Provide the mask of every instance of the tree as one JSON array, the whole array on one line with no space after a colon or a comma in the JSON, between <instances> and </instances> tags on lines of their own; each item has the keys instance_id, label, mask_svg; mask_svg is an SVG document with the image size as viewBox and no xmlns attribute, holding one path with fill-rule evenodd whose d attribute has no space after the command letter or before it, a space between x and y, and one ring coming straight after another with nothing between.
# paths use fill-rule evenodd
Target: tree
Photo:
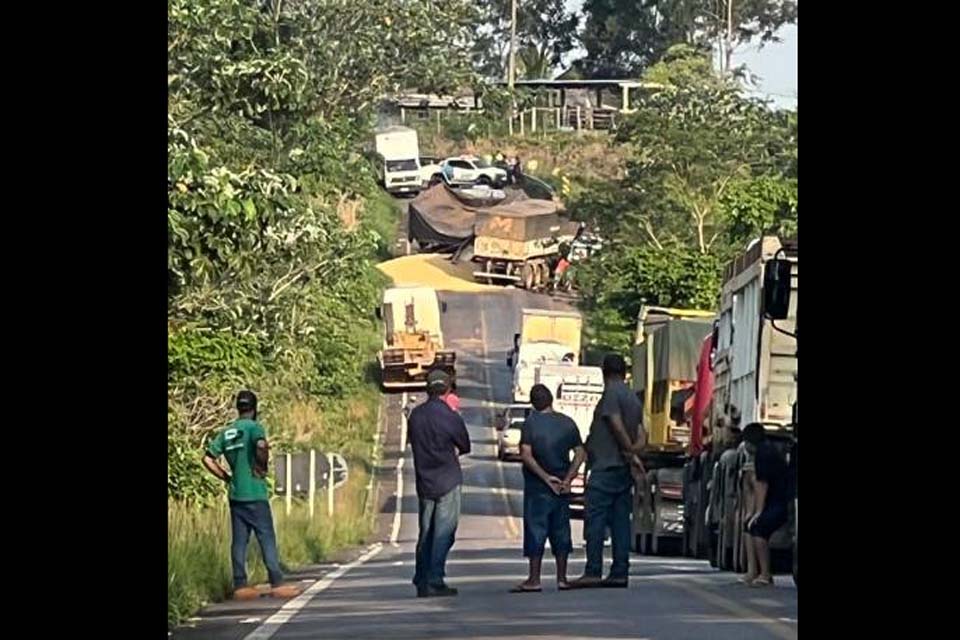
<instances>
[{"instance_id":1,"label":"tree","mask_svg":"<svg viewBox=\"0 0 960 640\"><path fill-rule=\"evenodd\" d=\"M562 56L573 49L577 43L578 16L566 10L564 0L517 0L517 77L531 79L547 77L560 64ZM511 0L486 0L481 3L483 15L482 22L485 26L478 35L475 47L478 71L489 78L506 78L510 33Z\"/></svg>"},{"instance_id":2,"label":"tree","mask_svg":"<svg viewBox=\"0 0 960 640\"><path fill-rule=\"evenodd\" d=\"M718 44L724 53L725 69L730 70L729 60L736 46L757 39L763 44L777 39L776 32L782 25L797 22L797 0L640 0L585 0L583 8L585 23L582 41L587 54L577 65L587 77L637 77L648 67L661 59L666 51L675 44L686 44L706 51Z\"/></svg>"}]
</instances>

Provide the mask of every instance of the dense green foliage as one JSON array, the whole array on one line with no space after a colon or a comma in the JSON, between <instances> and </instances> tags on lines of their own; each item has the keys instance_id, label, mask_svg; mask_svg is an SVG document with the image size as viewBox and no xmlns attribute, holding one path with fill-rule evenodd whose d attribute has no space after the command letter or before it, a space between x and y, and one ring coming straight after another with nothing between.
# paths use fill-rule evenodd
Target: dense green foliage
<instances>
[{"instance_id":1,"label":"dense green foliage","mask_svg":"<svg viewBox=\"0 0 960 640\"><path fill-rule=\"evenodd\" d=\"M471 74L469 56L448 55L469 39L475 12L471 3L456 0L439 6L427 0L372 2L340 0L250 2L242 0L168 0L168 298L169 490L171 497L205 502L223 490L205 476L197 461L205 438L231 417L231 398L240 387L251 386L261 395L262 414L274 440L283 447L309 443L343 447L368 436L373 425L347 425L360 410L351 398L368 400L369 368L376 338L374 310L383 281L372 265L383 255L395 224L360 150L369 135L376 105L383 93L409 83L440 91L456 87Z\"/></svg>"},{"instance_id":2,"label":"dense green foliage","mask_svg":"<svg viewBox=\"0 0 960 640\"><path fill-rule=\"evenodd\" d=\"M794 235L797 224L797 113L773 111L760 102L745 97L738 86L715 75L710 66L693 48L681 46L647 72L668 87L643 98L636 112L624 120L610 144L623 156L624 177L612 180L596 180L579 191L570 208L576 217L591 222L610 243L601 257L576 269L577 280L586 297L582 303L591 316L592 339L598 344L624 349L641 303L690 308L714 308L718 299L723 265L752 239L766 233Z\"/></svg>"}]
</instances>

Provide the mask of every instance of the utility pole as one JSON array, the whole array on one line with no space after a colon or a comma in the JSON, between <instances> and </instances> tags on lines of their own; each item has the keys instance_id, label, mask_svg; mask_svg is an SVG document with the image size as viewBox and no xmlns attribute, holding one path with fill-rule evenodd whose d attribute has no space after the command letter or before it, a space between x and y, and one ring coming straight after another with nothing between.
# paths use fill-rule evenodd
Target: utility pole
<instances>
[{"instance_id":1,"label":"utility pole","mask_svg":"<svg viewBox=\"0 0 960 640\"><path fill-rule=\"evenodd\" d=\"M732 65L733 41L733 4L734 0L727 0L727 27L726 50L725 52L726 60L725 68L727 73L729 73Z\"/></svg>"},{"instance_id":2,"label":"utility pole","mask_svg":"<svg viewBox=\"0 0 960 640\"><path fill-rule=\"evenodd\" d=\"M515 64L516 36L517 8L517 4L518 0L511 0L511 28L509 54L508 69L508 88L512 91L514 87L516 69Z\"/></svg>"}]
</instances>

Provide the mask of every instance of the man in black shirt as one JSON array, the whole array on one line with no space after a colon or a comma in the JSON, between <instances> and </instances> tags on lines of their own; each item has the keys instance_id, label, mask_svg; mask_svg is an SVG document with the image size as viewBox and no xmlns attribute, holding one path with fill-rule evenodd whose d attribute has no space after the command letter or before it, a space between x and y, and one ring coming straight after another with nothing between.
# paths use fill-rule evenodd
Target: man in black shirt
<instances>
[{"instance_id":1,"label":"man in black shirt","mask_svg":"<svg viewBox=\"0 0 960 640\"><path fill-rule=\"evenodd\" d=\"M457 595L457 590L449 587L444 583L446 558L454 542L460 511L460 489L463 479L458 457L470 453L471 445L464 421L460 415L449 407L443 398L450 386L450 376L441 369L429 372L427 379L428 401L414 408L409 417L408 434L413 452L419 510L419 534L416 549L416 569L413 581L417 588L417 597L445 596Z\"/></svg>"},{"instance_id":2,"label":"man in black shirt","mask_svg":"<svg viewBox=\"0 0 960 640\"><path fill-rule=\"evenodd\" d=\"M755 475L754 512L746 521L745 526L747 537L748 571L742 581L752 586L759 587L772 585L773 581L770 568L769 540L773 533L787 522L789 494L787 479L787 470L785 461L767 439L763 425L759 423L751 423L744 428L742 435L747 450L754 458ZM759 564L759 575L755 574Z\"/></svg>"},{"instance_id":3,"label":"man in black shirt","mask_svg":"<svg viewBox=\"0 0 960 640\"><path fill-rule=\"evenodd\" d=\"M553 396L544 384L536 384L531 388L530 397L534 409L523 425L520 443L524 480L524 529L523 554L529 561L529 574L527 580L513 588L513 592L539 592L542 560L548 538L556 562L558 589L568 589L566 570L568 556L572 549L568 495L572 481L586 458L586 454L577 425L572 418L552 410ZM574 458L571 464L571 451Z\"/></svg>"}]
</instances>

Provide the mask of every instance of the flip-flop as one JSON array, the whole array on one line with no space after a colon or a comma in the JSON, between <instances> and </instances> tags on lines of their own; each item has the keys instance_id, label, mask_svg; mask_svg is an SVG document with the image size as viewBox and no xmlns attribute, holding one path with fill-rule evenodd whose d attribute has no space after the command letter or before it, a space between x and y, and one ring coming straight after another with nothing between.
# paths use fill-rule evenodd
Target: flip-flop
<instances>
[{"instance_id":1,"label":"flip-flop","mask_svg":"<svg viewBox=\"0 0 960 640\"><path fill-rule=\"evenodd\" d=\"M571 590L573 589L568 582L564 581L565 582L558 582L557 587L559 591Z\"/></svg>"},{"instance_id":2,"label":"flip-flop","mask_svg":"<svg viewBox=\"0 0 960 640\"><path fill-rule=\"evenodd\" d=\"M752 578L749 578L745 575L738 578L737 582L744 585L750 585L753 581L757 579L756 577Z\"/></svg>"},{"instance_id":3,"label":"flip-flop","mask_svg":"<svg viewBox=\"0 0 960 640\"><path fill-rule=\"evenodd\" d=\"M770 587L773 586L773 579L769 580L770 581L758 578L751 582L750 582L748 586L754 588Z\"/></svg>"},{"instance_id":4,"label":"flip-flop","mask_svg":"<svg viewBox=\"0 0 960 640\"><path fill-rule=\"evenodd\" d=\"M511 588L509 592L512 593L537 593L542 592L542 587L526 587L522 585L517 585Z\"/></svg>"}]
</instances>

